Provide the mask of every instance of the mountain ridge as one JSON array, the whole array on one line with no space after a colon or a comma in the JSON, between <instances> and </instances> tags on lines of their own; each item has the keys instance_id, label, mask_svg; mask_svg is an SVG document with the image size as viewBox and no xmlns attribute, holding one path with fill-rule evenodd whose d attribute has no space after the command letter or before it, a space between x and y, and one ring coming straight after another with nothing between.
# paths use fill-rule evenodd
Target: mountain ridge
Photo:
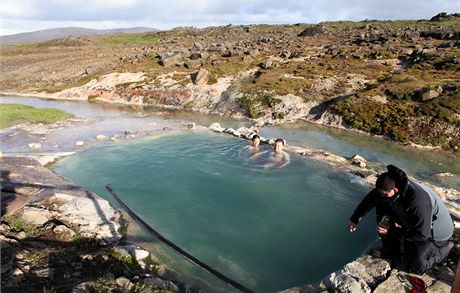
<instances>
[{"instance_id":1,"label":"mountain ridge","mask_svg":"<svg viewBox=\"0 0 460 293\"><path fill-rule=\"evenodd\" d=\"M96 29L80 27L62 27L58 28L47 29L21 33L0 36L0 45L13 45L43 42L72 36L76 37L86 35L102 35L123 34L134 33L155 32L159 31L158 29L147 27L113 28L115 29Z\"/></svg>"}]
</instances>

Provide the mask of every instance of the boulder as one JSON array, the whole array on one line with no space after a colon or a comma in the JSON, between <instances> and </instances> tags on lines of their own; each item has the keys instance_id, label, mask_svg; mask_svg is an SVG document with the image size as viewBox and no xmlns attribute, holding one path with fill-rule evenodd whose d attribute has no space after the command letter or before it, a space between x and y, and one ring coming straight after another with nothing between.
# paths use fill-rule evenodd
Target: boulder
<instances>
[{"instance_id":1,"label":"boulder","mask_svg":"<svg viewBox=\"0 0 460 293\"><path fill-rule=\"evenodd\" d=\"M173 66L177 63L180 62L182 56L180 53L172 52L168 52L161 56L160 57L160 65L164 66L165 67L169 67Z\"/></svg>"},{"instance_id":2,"label":"boulder","mask_svg":"<svg viewBox=\"0 0 460 293\"><path fill-rule=\"evenodd\" d=\"M64 241L72 241L76 234L73 230L64 225L57 225L53 230L57 235L58 233L59 238Z\"/></svg>"},{"instance_id":3,"label":"boulder","mask_svg":"<svg viewBox=\"0 0 460 293\"><path fill-rule=\"evenodd\" d=\"M137 261L141 261L146 259L150 254L149 252L138 247L133 245L124 245L120 246L117 246L113 249L115 252L120 254L126 257L126 256L130 256L134 257Z\"/></svg>"},{"instance_id":4,"label":"boulder","mask_svg":"<svg viewBox=\"0 0 460 293\"><path fill-rule=\"evenodd\" d=\"M427 89L423 91L422 96L422 100L425 101L431 100L438 97L440 95L439 91L432 89Z\"/></svg>"},{"instance_id":5,"label":"boulder","mask_svg":"<svg viewBox=\"0 0 460 293\"><path fill-rule=\"evenodd\" d=\"M221 127L221 125L219 123L215 122L216 123L212 123L208 128L213 131L215 132L219 132L220 133L224 132L225 128Z\"/></svg>"},{"instance_id":6,"label":"boulder","mask_svg":"<svg viewBox=\"0 0 460 293\"><path fill-rule=\"evenodd\" d=\"M195 123L191 122L193 123L185 123L181 124L181 129L189 129L191 130L196 128L196 127Z\"/></svg>"},{"instance_id":7,"label":"boulder","mask_svg":"<svg viewBox=\"0 0 460 293\"><path fill-rule=\"evenodd\" d=\"M122 276L118 278L117 277L116 281L115 281L120 288L122 292L130 292L133 287L133 283L127 278L124 276Z\"/></svg>"},{"instance_id":8,"label":"boulder","mask_svg":"<svg viewBox=\"0 0 460 293\"><path fill-rule=\"evenodd\" d=\"M200 53L192 53L189 58L191 60L197 60L203 57L201 55Z\"/></svg>"},{"instance_id":9,"label":"boulder","mask_svg":"<svg viewBox=\"0 0 460 293\"><path fill-rule=\"evenodd\" d=\"M318 36L323 34L327 32L327 30L325 26L323 25L316 25L309 27L304 30L300 33L299 32L298 36L303 37L309 37Z\"/></svg>"},{"instance_id":10,"label":"boulder","mask_svg":"<svg viewBox=\"0 0 460 293\"><path fill-rule=\"evenodd\" d=\"M373 292L376 293L397 292L408 292L409 287L408 289L407 283L401 281L402 279L400 278L405 278L405 277L398 274L393 274L386 280L380 284L378 286Z\"/></svg>"},{"instance_id":11,"label":"boulder","mask_svg":"<svg viewBox=\"0 0 460 293\"><path fill-rule=\"evenodd\" d=\"M260 55L260 51L257 49L252 49L254 50L249 50L249 56L250 56L254 58Z\"/></svg>"},{"instance_id":12,"label":"boulder","mask_svg":"<svg viewBox=\"0 0 460 293\"><path fill-rule=\"evenodd\" d=\"M189 60L185 62L184 65L187 69L192 69L199 68L202 64L200 60Z\"/></svg>"},{"instance_id":13,"label":"boulder","mask_svg":"<svg viewBox=\"0 0 460 293\"><path fill-rule=\"evenodd\" d=\"M386 278L387 274L391 269L389 262L385 260L380 258L376 258L370 255L365 255L352 262L344 266L344 271L356 279L360 279L364 281L369 287L374 288L382 281Z\"/></svg>"},{"instance_id":14,"label":"boulder","mask_svg":"<svg viewBox=\"0 0 460 293\"><path fill-rule=\"evenodd\" d=\"M366 160L362 157L361 156L356 154L357 155L354 155L351 159L353 165L356 165L362 168L365 168L366 166Z\"/></svg>"},{"instance_id":15,"label":"boulder","mask_svg":"<svg viewBox=\"0 0 460 293\"><path fill-rule=\"evenodd\" d=\"M204 47L203 46L201 43L196 42L193 44L193 48L197 50L203 50Z\"/></svg>"},{"instance_id":16,"label":"boulder","mask_svg":"<svg viewBox=\"0 0 460 293\"><path fill-rule=\"evenodd\" d=\"M54 269L50 268L44 268L46 269L37 270L33 271L32 274L39 278L46 278L53 279L54 277Z\"/></svg>"},{"instance_id":17,"label":"boulder","mask_svg":"<svg viewBox=\"0 0 460 293\"><path fill-rule=\"evenodd\" d=\"M192 77L193 83L196 85L202 85L206 84L210 77L210 72L207 70L203 68L199 68L201 69L193 76Z\"/></svg>"},{"instance_id":18,"label":"boulder","mask_svg":"<svg viewBox=\"0 0 460 293\"><path fill-rule=\"evenodd\" d=\"M100 134L96 136L96 139L99 140L108 140L109 138L107 136Z\"/></svg>"},{"instance_id":19,"label":"boulder","mask_svg":"<svg viewBox=\"0 0 460 293\"><path fill-rule=\"evenodd\" d=\"M57 202L61 202L61 206L57 207L58 213L55 217L63 222L68 223L75 227L78 227L80 233L86 237L92 237L109 242L113 242L117 241L122 237L119 231L121 226L121 214L111 206L107 200L98 197L88 192L88 197L81 197L73 196L68 194L58 193L48 199Z\"/></svg>"},{"instance_id":20,"label":"boulder","mask_svg":"<svg viewBox=\"0 0 460 293\"><path fill-rule=\"evenodd\" d=\"M171 281L166 281L166 288L171 291L174 292L179 292L179 288Z\"/></svg>"},{"instance_id":21,"label":"boulder","mask_svg":"<svg viewBox=\"0 0 460 293\"><path fill-rule=\"evenodd\" d=\"M140 248L135 248L134 252L134 256L137 261L142 261L148 258L150 254L149 252Z\"/></svg>"},{"instance_id":22,"label":"boulder","mask_svg":"<svg viewBox=\"0 0 460 293\"><path fill-rule=\"evenodd\" d=\"M280 57L285 58L290 58L292 54L291 53L290 51L283 51L280 56Z\"/></svg>"},{"instance_id":23,"label":"boulder","mask_svg":"<svg viewBox=\"0 0 460 293\"><path fill-rule=\"evenodd\" d=\"M147 278L143 280L143 283L147 285L148 286L153 286L157 288L162 289L166 288L166 284L165 283L162 279L158 278Z\"/></svg>"},{"instance_id":24,"label":"boulder","mask_svg":"<svg viewBox=\"0 0 460 293\"><path fill-rule=\"evenodd\" d=\"M266 69L273 67L273 63L272 59L267 59L265 62L260 65L261 68Z\"/></svg>"},{"instance_id":25,"label":"boulder","mask_svg":"<svg viewBox=\"0 0 460 293\"><path fill-rule=\"evenodd\" d=\"M244 55L244 51L241 49L233 49L229 51L229 57L239 57Z\"/></svg>"},{"instance_id":26,"label":"boulder","mask_svg":"<svg viewBox=\"0 0 460 293\"><path fill-rule=\"evenodd\" d=\"M47 222L53 218L53 216L51 212L45 209L38 208L34 207L25 207L21 218L25 221L29 223L33 224L37 226L42 226Z\"/></svg>"},{"instance_id":27,"label":"boulder","mask_svg":"<svg viewBox=\"0 0 460 293\"><path fill-rule=\"evenodd\" d=\"M84 146L85 144L85 142L83 141L77 141L75 144L75 146L80 147L80 146Z\"/></svg>"},{"instance_id":28,"label":"boulder","mask_svg":"<svg viewBox=\"0 0 460 293\"><path fill-rule=\"evenodd\" d=\"M352 276L346 270L340 270L342 271L335 272L330 275L324 279L323 278L323 282L327 289L331 292L335 292L352 293L361 292L370 293L371 291L370 287L361 279L356 279Z\"/></svg>"},{"instance_id":29,"label":"boulder","mask_svg":"<svg viewBox=\"0 0 460 293\"><path fill-rule=\"evenodd\" d=\"M93 291L92 289L91 282L83 282L85 283L81 283L74 287L71 291L71 293L89 293Z\"/></svg>"},{"instance_id":30,"label":"boulder","mask_svg":"<svg viewBox=\"0 0 460 293\"><path fill-rule=\"evenodd\" d=\"M300 287L296 287L277 292L279 293L315 293L322 292L320 289L312 285L307 285Z\"/></svg>"},{"instance_id":31,"label":"boulder","mask_svg":"<svg viewBox=\"0 0 460 293\"><path fill-rule=\"evenodd\" d=\"M460 13L456 13L448 14L445 12L441 12L431 18L430 21L442 21L451 19L460 18Z\"/></svg>"},{"instance_id":32,"label":"boulder","mask_svg":"<svg viewBox=\"0 0 460 293\"><path fill-rule=\"evenodd\" d=\"M250 56L249 55L245 55L242 59L242 61L246 63L250 63L253 62L254 59Z\"/></svg>"}]
</instances>

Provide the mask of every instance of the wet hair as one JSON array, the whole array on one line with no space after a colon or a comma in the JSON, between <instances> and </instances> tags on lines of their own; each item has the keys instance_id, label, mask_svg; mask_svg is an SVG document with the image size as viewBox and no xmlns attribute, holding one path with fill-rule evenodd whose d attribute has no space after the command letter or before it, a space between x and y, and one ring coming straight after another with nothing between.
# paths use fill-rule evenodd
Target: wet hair
<instances>
[{"instance_id":1,"label":"wet hair","mask_svg":"<svg viewBox=\"0 0 460 293\"><path fill-rule=\"evenodd\" d=\"M397 186L396 185L395 180L390 177L387 171L384 173L378 176L376 183L376 188L385 192L388 192Z\"/></svg>"},{"instance_id":2,"label":"wet hair","mask_svg":"<svg viewBox=\"0 0 460 293\"><path fill-rule=\"evenodd\" d=\"M258 138L260 141L260 136L256 134L252 136L251 141L253 141Z\"/></svg>"},{"instance_id":3,"label":"wet hair","mask_svg":"<svg viewBox=\"0 0 460 293\"><path fill-rule=\"evenodd\" d=\"M284 140L280 138L279 138L275 140L275 144L278 142L282 142L283 147L285 144Z\"/></svg>"}]
</instances>

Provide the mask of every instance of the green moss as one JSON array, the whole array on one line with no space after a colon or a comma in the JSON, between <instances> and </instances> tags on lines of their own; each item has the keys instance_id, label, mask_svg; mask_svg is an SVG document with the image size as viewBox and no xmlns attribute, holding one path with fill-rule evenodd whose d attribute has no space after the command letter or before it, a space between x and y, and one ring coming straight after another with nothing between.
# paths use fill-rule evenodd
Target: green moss
<instances>
[{"instance_id":1,"label":"green moss","mask_svg":"<svg viewBox=\"0 0 460 293\"><path fill-rule=\"evenodd\" d=\"M119 84L118 84L114 87L116 87L116 89L120 90L124 90L131 86L132 85L136 84L137 82L135 81L133 82L127 82Z\"/></svg>"},{"instance_id":2,"label":"green moss","mask_svg":"<svg viewBox=\"0 0 460 293\"><path fill-rule=\"evenodd\" d=\"M89 103L93 103L96 102L96 101L99 96L97 95L89 95L87 100L88 100Z\"/></svg>"},{"instance_id":3,"label":"green moss","mask_svg":"<svg viewBox=\"0 0 460 293\"><path fill-rule=\"evenodd\" d=\"M289 68L282 68L272 69L260 71L257 78L244 80L242 83L242 91L249 95L259 94L269 92L275 95L283 95L292 94L300 96L310 88L312 81L306 79L299 75L298 78L287 77L285 74L289 74Z\"/></svg>"},{"instance_id":4,"label":"green moss","mask_svg":"<svg viewBox=\"0 0 460 293\"><path fill-rule=\"evenodd\" d=\"M460 113L460 96L456 95L443 96L441 95L440 97L419 105L419 109L418 113L422 115L433 117L433 121L442 121L460 128L460 120L454 117Z\"/></svg>"},{"instance_id":5,"label":"green moss","mask_svg":"<svg viewBox=\"0 0 460 293\"><path fill-rule=\"evenodd\" d=\"M115 251L112 250L110 253L110 256L119 262L127 266L131 269L140 269L140 267L138 263L133 256L129 255L124 255Z\"/></svg>"},{"instance_id":6,"label":"green moss","mask_svg":"<svg viewBox=\"0 0 460 293\"><path fill-rule=\"evenodd\" d=\"M8 224L11 228L11 231L17 233L23 231L25 232L27 236L29 236L33 235L35 230L35 226L32 224L25 221L16 215L6 215L8 216L3 216L2 219L3 220L8 223Z\"/></svg>"},{"instance_id":7,"label":"green moss","mask_svg":"<svg viewBox=\"0 0 460 293\"><path fill-rule=\"evenodd\" d=\"M250 117L255 119L261 117L263 114L264 108L273 108L277 104L281 102L281 100L273 97L268 94L258 94L250 96L244 96L240 98L240 102L248 111Z\"/></svg>"},{"instance_id":8,"label":"green moss","mask_svg":"<svg viewBox=\"0 0 460 293\"><path fill-rule=\"evenodd\" d=\"M74 117L74 115L65 112L57 109L41 108L35 108L31 106L26 105L14 104L0 104L0 129L1 129L24 123L49 123Z\"/></svg>"},{"instance_id":9,"label":"green moss","mask_svg":"<svg viewBox=\"0 0 460 293\"><path fill-rule=\"evenodd\" d=\"M406 132L407 120L410 117L414 116L414 108L412 104L408 102L396 102L384 104L371 100L352 97L352 98L339 102L332 107L336 112L342 114L347 124L357 129L367 132L379 135L386 135L394 140L404 142L408 142L408 136Z\"/></svg>"},{"instance_id":10,"label":"green moss","mask_svg":"<svg viewBox=\"0 0 460 293\"><path fill-rule=\"evenodd\" d=\"M249 64L242 62L241 58L239 57L234 57L230 58L226 58L221 60L222 62L217 65L213 66L206 66L206 70L207 68L211 73L212 76L213 74L216 78L219 77L233 76L242 71L248 70L250 66Z\"/></svg>"},{"instance_id":11,"label":"green moss","mask_svg":"<svg viewBox=\"0 0 460 293\"><path fill-rule=\"evenodd\" d=\"M70 37L62 38L43 42L36 44L36 47L39 48L59 47L63 48L64 47L71 47L84 46L88 45L93 42L92 41L91 37L74 37Z\"/></svg>"},{"instance_id":12,"label":"green moss","mask_svg":"<svg viewBox=\"0 0 460 293\"><path fill-rule=\"evenodd\" d=\"M118 34L99 36L95 38L103 44L113 46L123 46L146 45L151 45L155 43L159 38L158 34L152 33L134 33L130 34Z\"/></svg>"},{"instance_id":13,"label":"green moss","mask_svg":"<svg viewBox=\"0 0 460 293\"><path fill-rule=\"evenodd\" d=\"M218 81L216 75L211 73L210 77L207 83L208 85L212 85L217 83Z\"/></svg>"},{"instance_id":14,"label":"green moss","mask_svg":"<svg viewBox=\"0 0 460 293\"><path fill-rule=\"evenodd\" d=\"M239 100L242 105L248 110L249 116L251 118L259 118L262 114L258 106L258 103L254 101L254 100L247 96L244 96L239 99Z\"/></svg>"},{"instance_id":15,"label":"green moss","mask_svg":"<svg viewBox=\"0 0 460 293\"><path fill-rule=\"evenodd\" d=\"M92 282L91 286L94 291L97 292L106 293L113 292L113 288L117 288L117 284L115 280L111 280L106 278L103 278L101 277Z\"/></svg>"},{"instance_id":16,"label":"green moss","mask_svg":"<svg viewBox=\"0 0 460 293\"><path fill-rule=\"evenodd\" d=\"M384 135L395 141L406 143L410 141L424 145L430 144L444 147L451 150L458 146L460 142L450 137L450 134L444 132L449 126L460 127L460 122L456 115L458 115L460 108L460 98L455 94L441 96L433 100L425 102L416 102L409 100L392 100L385 104L374 101L372 99L362 98L355 96L337 103L331 107L331 110L343 116L345 122L352 127L362 130L369 133L380 135Z\"/></svg>"}]
</instances>

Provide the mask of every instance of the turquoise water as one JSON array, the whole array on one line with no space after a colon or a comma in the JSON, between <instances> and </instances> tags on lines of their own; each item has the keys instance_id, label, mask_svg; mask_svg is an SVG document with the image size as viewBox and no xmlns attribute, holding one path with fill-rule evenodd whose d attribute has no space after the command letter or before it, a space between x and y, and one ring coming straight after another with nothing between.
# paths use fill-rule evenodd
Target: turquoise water
<instances>
[{"instance_id":1,"label":"turquoise water","mask_svg":"<svg viewBox=\"0 0 460 293\"><path fill-rule=\"evenodd\" d=\"M293 123L267 128L261 128L260 135L268 137L282 137L286 139L289 144L326 150L338 155L346 157L351 157L356 154L361 155L372 164L382 167L391 164L398 166L407 172L410 176L436 184L436 185L460 190L460 163L459 154L454 154L439 150L420 149L391 142L379 137L372 137L368 135L360 134L340 129L306 123ZM440 178L432 175L442 172L450 172L457 176Z\"/></svg>"},{"instance_id":2,"label":"turquoise water","mask_svg":"<svg viewBox=\"0 0 460 293\"><path fill-rule=\"evenodd\" d=\"M368 188L355 183L349 175L337 172L322 164L291 154L291 163L283 168L272 167L264 168L264 161L269 159L248 160L249 153L241 150L247 145L247 141L203 131L192 133L180 133L128 143L89 149L61 161L54 166L54 171L82 186L110 199L110 195L103 187L109 182L131 208L162 234L190 253L229 276L258 292L270 292L317 281L359 255L376 236L372 216L366 218L356 233L350 234L346 228L347 219ZM172 265L180 274L181 266L177 263Z\"/></svg>"}]
</instances>

